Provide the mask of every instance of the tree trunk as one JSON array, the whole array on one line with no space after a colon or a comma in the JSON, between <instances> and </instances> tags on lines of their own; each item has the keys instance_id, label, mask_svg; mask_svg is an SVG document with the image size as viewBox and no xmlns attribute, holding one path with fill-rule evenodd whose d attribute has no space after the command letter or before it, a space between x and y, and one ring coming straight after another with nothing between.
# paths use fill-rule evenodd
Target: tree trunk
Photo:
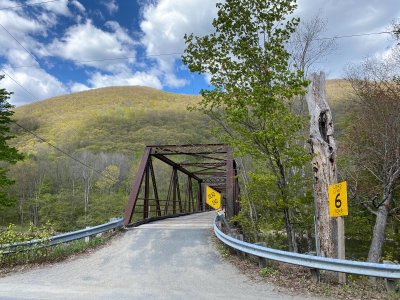
<instances>
[{"instance_id":1,"label":"tree trunk","mask_svg":"<svg viewBox=\"0 0 400 300\"><path fill-rule=\"evenodd\" d=\"M290 209L288 208L284 208L284 214L285 226L287 234L288 239L289 251L298 253L298 247L295 234L294 228L292 223L291 222L291 216Z\"/></svg>"},{"instance_id":2,"label":"tree trunk","mask_svg":"<svg viewBox=\"0 0 400 300\"><path fill-rule=\"evenodd\" d=\"M310 115L310 141L311 147L310 152L312 159L313 184L316 220L317 225L316 230L317 239L316 243L319 248L317 251L321 256L332 257L336 257L337 248L335 249L337 238L336 219L330 218L329 214L328 191L328 186L337 182L336 155L336 145L333 136L334 130L332 116L325 94L325 76L322 71L320 75L312 74L310 78L311 83L308 89L308 93L306 98Z\"/></svg>"},{"instance_id":3,"label":"tree trunk","mask_svg":"<svg viewBox=\"0 0 400 300\"><path fill-rule=\"evenodd\" d=\"M387 222L389 211L389 206L392 199L392 188L388 185L384 190L383 199L383 203L378 209L376 213L376 219L373 231L373 235L369 251L368 258L368 262L373 262L377 263L380 261L382 254L382 247L384 242L385 236L385 230Z\"/></svg>"}]
</instances>

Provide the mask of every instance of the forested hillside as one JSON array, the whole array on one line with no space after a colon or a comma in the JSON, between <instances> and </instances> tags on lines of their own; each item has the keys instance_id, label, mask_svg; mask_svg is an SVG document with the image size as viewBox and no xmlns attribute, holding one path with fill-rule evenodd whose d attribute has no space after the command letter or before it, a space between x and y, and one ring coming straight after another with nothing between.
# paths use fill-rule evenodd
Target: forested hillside
<instances>
[{"instance_id":1,"label":"forested hillside","mask_svg":"<svg viewBox=\"0 0 400 300\"><path fill-rule=\"evenodd\" d=\"M178 95L144 87L109 87L61 96L24 106L15 109L15 120L29 132L15 125L12 130L17 137L12 142L27 158L11 168L11 175L17 181L9 192L15 201L15 206L0 209L0 225L11 223L25 225L30 223L41 224L51 221L57 230L69 230L87 225L98 224L116 216L122 215L134 176L145 145L162 144L212 143L217 141L210 132L212 127L208 117L198 112L187 111L187 107L199 101L199 96ZM338 124L338 133L347 120L344 116L349 104L348 97L349 85L343 81L334 80L327 83L328 96L334 109ZM37 134L48 142L95 169L98 173L74 160L33 135Z\"/></svg>"},{"instance_id":2,"label":"forested hillside","mask_svg":"<svg viewBox=\"0 0 400 300\"><path fill-rule=\"evenodd\" d=\"M145 87L111 87L66 95L16 108L15 118L19 124L30 132L15 125L13 131L17 137L12 142L27 157L11 168L11 175L17 181L9 192L15 201L15 206L1 209L0 218L1 226L10 222L25 225L30 223L41 224L51 221L57 230L69 230L87 225L102 223L112 217L121 216L128 196L135 171L145 145L154 144L178 144L215 142L209 131L209 118L197 112L188 112L187 107L196 103L199 97L173 94ZM53 145L92 168L88 168L48 144ZM34 134L44 138L46 142L39 140Z\"/></svg>"}]
</instances>

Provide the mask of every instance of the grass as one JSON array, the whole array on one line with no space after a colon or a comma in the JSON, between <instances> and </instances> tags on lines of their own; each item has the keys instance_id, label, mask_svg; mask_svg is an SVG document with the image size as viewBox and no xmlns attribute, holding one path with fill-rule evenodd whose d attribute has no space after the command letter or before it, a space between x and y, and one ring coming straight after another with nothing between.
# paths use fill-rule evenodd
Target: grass
<instances>
[{"instance_id":1,"label":"grass","mask_svg":"<svg viewBox=\"0 0 400 300\"><path fill-rule=\"evenodd\" d=\"M105 244L108 241L117 233L113 232L109 232L97 237L93 235L87 243L84 238L67 243L59 244L51 247L33 248L28 251L22 251L7 255L0 255L0 274L4 273L8 273L14 270L14 267L23 265L38 264L49 263L61 261L73 255L79 254L98 247Z\"/></svg>"},{"instance_id":2,"label":"grass","mask_svg":"<svg viewBox=\"0 0 400 300\"><path fill-rule=\"evenodd\" d=\"M216 238L214 238L215 245L222 257L231 263L243 273L251 279L257 281L261 279L268 283L271 283L284 289L285 293L296 295L304 295L318 297L326 297L338 299L380 299L389 300L400 299L400 292L387 292L385 286L384 279L378 279L374 286L366 276L353 275L349 274L347 278L348 282L345 286L337 283L334 272L320 271L321 282L317 284L313 281L311 274L308 268L301 267L277 262L268 260L268 267L260 269L258 266L258 258L251 255L236 255L236 251L225 245Z\"/></svg>"}]
</instances>

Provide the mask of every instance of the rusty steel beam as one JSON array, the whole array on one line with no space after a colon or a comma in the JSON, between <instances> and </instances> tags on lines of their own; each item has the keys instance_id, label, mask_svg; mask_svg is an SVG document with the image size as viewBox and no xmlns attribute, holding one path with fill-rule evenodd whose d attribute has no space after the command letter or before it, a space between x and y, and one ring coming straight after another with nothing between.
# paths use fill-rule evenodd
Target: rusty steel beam
<instances>
[{"instance_id":1,"label":"rusty steel beam","mask_svg":"<svg viewBox=\"0 0 400 300\"><path fill-rule=\"evenodd\" d=\"M213 144L189 144L173 145L175 144L169 145L149 145L146 147L157 148L179 148L198 147L226 147L226 144L215 143Z\"/></svg>"},{"instance_id":2,"label":"rusty steel beam","mask_svg":"<svg viewBox=\"0 0 400 300\"><path fill-rule=\"evenodd\" d=\"M177 184L176 180L177 172L176 168L173 168L173 186L172 184L173 192L173 214L176 214L176 191L177 193L176 184Z\"/></svg>"},{"instance_id":3,"label":"rusty steel beam","mask_svg":"<svg viewBox=\"0 0 400 300\"><path fill-rule=\"evenodd\" d=\"M145 151L140 164L139 169L132 187L127 206L125 210L124 217L124 226L127 226L130 222L131 221L134 210L140 190L140 186L141 186L144 174L145 169L150 155L151 149L152 148L146 147Z\"/></svg>"},{"instance_id":4,"label":"rusty steel beam","mask_svg":"<svg viewBox=\"0 0 400 300\"><path fill-rule=\"evenodd\" d=\"M221 167L226 165L226 162L183 162L178 164L181 166L184 167L190 166L199 167Z\"/></svg>"},{"instance_id":5,"label":"rusty steel beam","mask_svg":"<svg viewBox=\"0 0 400 300\"><path fill-rule=\"evenodd\" d=\"M198 144L196 145L170 145L151 146L154 151L154 154L161 154L165 155L176 154L208 154L221 153L225 153L225 145L221 144Z\"/></svg>"},{"instance_id":6,"label":"rusty steel beam","mask_svg":"<svg viewBox=\"0 0 400 300\"><path fill-rule=\"evenodd\" d=\"M177 195L177 199L179 206L180 213L184 212L182 210L181 192L180 194L179 178L177 171L176 174L176 185Z\"/></svg>"},{"instance_id":7,"label":"rusty steel beam","mask_svg":"<svg viewBox=\"0 0 400 300\"><path fill-rule=\"evenodd\" d=\"M149 163L149 159L147 165L145 172L145 185L144 187L145 193L143 205L143 218L146 219L149 217L149 190L150 180Z\"/></svg>"},{"instance_id":8,"label":"rusty steel beam","mask_svg":"<svg viewBox=\"0 0 400 300\"><path fill-rule=\"evenodd\" d=\"M160 203L157 186L156 181L153 164L152 162L152 158L150 156L149 161L149 167L152 180L153 188L153 193L155 198L156 206L156 214L157 216L161 216L161 210Z\"/></svg>"},{"instance_id":9,"label":"rusty steel beam","mask_svg":"<svg viewBox=\"0 0 400 300\"><path fill-rule=\"evenodd\" d=\"M174 174L175 170L174 168L171 174L171 177L168 191L166 204L165 205L164 211L164 215L167 215L168 213L168 209L171 195L173 186Z\"/></svg>"},{"instance_id":10,"label":"rusty steel beam","mask_svg":"<svg viewBox=\"0 0 400 300\"><path fill-rule=\"evenodd\" d=\"M163 155L155 154L151 155L171 166L175 168L185 174L192 177L194 179L198 181L199 181L203 180L197 176L179 165L180 164L176 163Z\"/></svg>"},{"instance_id":11,"label":"rusty steel beam","mask_svg":"<svg viewBox=\"0 0 400 300\"><path fill-rule=\"evenodd\" d=\"M198 172L196 171L192 173L198 175L217 176L219 177L226 174L226 172L219 172L204 170L205 171L199 171Z\"/></svg>"}]
</instances>

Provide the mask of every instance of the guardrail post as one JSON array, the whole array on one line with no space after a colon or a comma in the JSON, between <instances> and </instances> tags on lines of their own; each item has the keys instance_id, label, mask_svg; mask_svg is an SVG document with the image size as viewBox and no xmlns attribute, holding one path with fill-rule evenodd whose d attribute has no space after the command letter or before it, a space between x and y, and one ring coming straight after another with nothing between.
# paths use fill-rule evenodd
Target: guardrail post
<instances>
[{"instance_id":1,"label":"guardrail post","mask_svg":"<svg viewBox=\"0 0 400 300\"><path fill-rule=\"evenodd\" d=\"M314 283L319 283L320 281L320 271L319 269L311 268L310 267L311 279Z\"/></svg>"},{"instance_id":2,"label":"guardrail post","mask_svg":"<svg viewBox=\"0 0 400 300\"><path fill-rule=\"evenodd\" d=\"M238 234L237 237L238 240L243 241L244 241L244 235L242 234ZM240 257L245 257L246 255L246 253L242 251L238 251L240 252L238 253Z\"/></svg>"},{"instance_id":3,"label":"guardrail post","mask_svg":"<svg viewBox=\"0 0 400 300\"><path fill-rule=\"evenodd\" d=\"M390 292L396 292L397 290L397 281L395 279L389 278L385 278L385 286L387 291ZM396 264L391 261L384 260L383 263L386 264Z\"/></svg>"},{"instance_id":4,"label":"guardrail post","mask_svg":"<svg viewBox=\"0 0 400 300\"><path fill-rule=\"evenodd\" d=\"M86 238L85 236L85 242L88 243L90 242L91 236L87 236ZM88 229L92 226L86 226L86 229Z\"/></svg>"},{"instance_id":5,"label":"guardrail post","mask_svg":"<svg viewBox=\"0 0 400 300\"><path fill-rule=\"evenodd\" d=\"M262 257L258 257L258 263L260 268L262 269L267 267L267 259ZM263 246L263 247L267 247L266 242L258 242L254 244L256 245Z\"/></svg>"}]
</instances>

